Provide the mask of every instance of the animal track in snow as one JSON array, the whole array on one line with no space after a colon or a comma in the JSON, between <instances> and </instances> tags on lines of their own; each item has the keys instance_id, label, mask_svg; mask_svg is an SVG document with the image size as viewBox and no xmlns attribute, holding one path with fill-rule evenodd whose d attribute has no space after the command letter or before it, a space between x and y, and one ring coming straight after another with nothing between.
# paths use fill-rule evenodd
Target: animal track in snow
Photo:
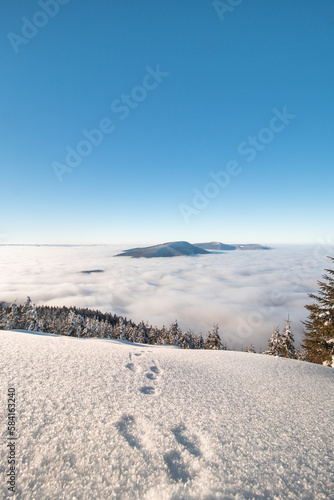
<instances>
[{"instance_id":1,"label":"animal track in snow","mask_svg":"<svg viewBox=\"0 0 334 500\"><path fill-rule=\"evenodd\" d=\"M155 393L155 388L151 386L144 386L140 388L140 392L144 394L150 395Z\"/></svg>"},{"instance_id":2,"label":"animal track in snow","mask_svg":"<svg viewBox=\"0 0 334 500\"><path fill-rule=\"evenodd\" d=\"M156 374L159 374L160 372L157 366L153 365L155 366L151 366L150 369L150 370Z\"/></svg>"},{"instance_id":3,"label":"animal track in snow","mask_svg":"<svg viewBox=\"0 0 334 500\"><path fill-rule=\"evenodd\" d=\"M196 437L192 436L189 437L185 434L187 430L184 424L183 425L182 423L177 426L171 429L172 433L173 433L175 438L179 444L185 448L189 453L196 457L200 457L203 455L202 454L197 444L197 440Z\"/></svg>"},{"instance_id":4,"label":"animal track in snow","mask_svg":"<svg viewBox=\"0 0 334 500\"><path fill-rule=\"evenodd\" d=\"M140 450L141 446L139 442L135 436L134 436L133 432L135 425L135 419L132 415L124 414L121 418L116 424L116 427L120 434L128 443L131 448L136 448Z\"/></svg>"},{"instance_id":5,"label":"animal track in snow","mask_svg":"<svg viewBox=\"0 0 334 500\"><path fill-rule=\"evenodd\" d=\"M145 373L146 378L153 381L157 381L159 376L160 372L159 368L155 365L153 365L149 367L150 372ZM155 387L151 386L144 386L140 388L140 392L144 394L151 394L151 395L155 393Z\"/></svg>"},{"instance_id":6,"label":"animal track in snow","mask_svg":"<svg viewBox=\"0 0 334 500\"><path fill-rule=\"evenodd\" d=\"M164 460L166 465L168 469L168 473L170 477L173 481L178 482L186 483L191 477L190 473L179 452L175 450L169 452L164 455Z\"/></svg>"},{"instance_id":7,"label":"animal track in snow","mask_svg":"<svg viewBox=\"0 0 334 500\"><path fill-rule=\"evenodd\" d=\"M151 380L155 380L157 379L157 375L160 373L159 369L155 366L151 366L150 369L151 371L147 373L146 372L146 377Z\"/></svg>"}]
</instances>

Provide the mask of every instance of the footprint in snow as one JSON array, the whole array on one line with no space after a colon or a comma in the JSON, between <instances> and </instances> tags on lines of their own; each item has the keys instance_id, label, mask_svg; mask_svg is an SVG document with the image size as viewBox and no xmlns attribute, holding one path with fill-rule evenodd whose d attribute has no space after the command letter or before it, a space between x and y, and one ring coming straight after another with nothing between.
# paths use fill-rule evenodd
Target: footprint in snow
<instances>
[{"instance_id":1,"label":"footprint in snow","mask_svg":"<svg viewBox=\"0 0 334 500\"><path fill-rule=\"evenodd\" d=\"M144 386L140 388L140 392L147 395L151 395L155 393L155 388L151 386Z\"/></svg>"},{"instance_id":2,"label":"footprint in snow","mask_svg":"<svg viewBox=\"0 0 334 500\"><path fill-rule=\"evenodd\" d=\"M159 374L160 372L157 366L152 366L151 365L150 370L156 374Z\"/></svg>"},{"instance_id":3,"label":"footprint in snow","mask_svg":"<svg viewBox=\"0 0 334 500\"><path fill-rule=\"evenodd\" d=\"M179 444L185 448L189 453L196 457L200 457L203 455L202 454L197 444L197 440L196 437L192 436L189 437L185 434L187 430L184 424L181 423L181 424L171 429L172 433L173 433L175 438Z\"/></svg>"},{"instance_id":4,"label":"footprint in snow","mask_svg":"<svg viewBox=\"0 0 334 500\"><path fill-rule=\"evenodd\" d=\"M125 367L132 371L135 371L135 365L133 363L129 363L125 365Z\"/></svg>"},{"instance_id":5,"label":"footprint in snow","mask_svg":"<svg viewBox=\"0 0 334 500\"><path fill-rule=\"evenodd\" d=\"M121 418L115 425L120 434L127 442L131 448L141 449L141 445L137 439L133 434L133 432L135 425L135 420L132 415L124 414Z\"/></svg>"},{"instance_id":6,"label":"footprint in snow","mask_svg":"<svg viewBox=\"0 0 334 500\"><path fill-rule=\"evenodd\" d=\"M173 481L178 482L186 483L191 477L190 473L182 459L181 455L178 451L174 450L169 452L164 455L164 460L167 467L169 476Z\"/></svg>"},{"instance_id":7,"label":"footprint in snow","mask_svg":"<svg viewBox=\"0 0 334 500\"><path fill-rule=\"evenodd\" d=\"M150 368L151 372L147 373L146 372L146 377L151 380L153 380L157 379L157 375L160 373L158 368L155 366L151 366ZM154 373L151 373L152 372Z\"/></svg>"}]
</instances>

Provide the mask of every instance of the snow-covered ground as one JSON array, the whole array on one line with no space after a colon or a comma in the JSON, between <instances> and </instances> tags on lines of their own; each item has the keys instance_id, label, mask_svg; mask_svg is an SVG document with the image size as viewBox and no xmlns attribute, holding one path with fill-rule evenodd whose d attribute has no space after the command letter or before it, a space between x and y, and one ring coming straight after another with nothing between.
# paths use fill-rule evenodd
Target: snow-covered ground
<instances>
[{"instance_id":1,"label":"snow-covered ground","mask_svg":"<svg viewBox=\"0 0 334 500\"><path fill-rule=\"evenodd\" d=\"M15 386L16 394L18 441L16 447L18 471L17 478L17 499L175 499L334 499L334 466L333 423L334 369L297 361L246 353L222 351L185 351L174 347L139 345L104 339L80 339L23 332L1 331L0 336L2 410L7 408L7 388ZM4 444L1 448L1 494L7 499L6 473L8 452ZM7 441L7 425L2 423L2 443Z\"/></svg>"}]
</instances>

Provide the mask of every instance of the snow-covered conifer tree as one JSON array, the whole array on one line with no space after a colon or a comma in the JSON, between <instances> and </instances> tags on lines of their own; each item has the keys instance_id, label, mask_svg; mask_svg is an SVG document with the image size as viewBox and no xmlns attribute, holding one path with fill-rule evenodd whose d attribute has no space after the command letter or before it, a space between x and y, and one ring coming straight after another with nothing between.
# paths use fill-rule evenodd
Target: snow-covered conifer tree
<instances>
[{"instance_id":1,"label":"snow-covered conifer tree","mask_svg":"<svg viewBox=\"0 0 334 500\"><path fill-rule=\"evenodd\" d=\"M264 352L263 353L263 354L277 356L282 356L282 342L279 327L276 327L270 339L269 340L268 350Z\"/></svg>"},{"instance_id":2,"label":"snow-covered conifer tree","mask_svg":"<svg viewBox=\"0 0 334 500\"><path fill-rule=\"evenodd\" d=\"M179 346L183 348L184 349L190 349L194 348L193 341L193 337L190 329L186 331L181 333L180 339L179 342Z\"/></svg>"},{"instance_id":3,"label":"snow-covered conifer tree","mask_svg":"<svg viewBox=\"0 0 334 500\"><path fill-rule=\"evenodd\" d=\"M219 350L223 349L223 345L220 338L219 333L219 329L218 325L214 325L212 332L213 333L209 332L208 335L207 339L205 343L205 348L208 349Z\"/></svg>"},{"instance_id":4,"label":"snow-covered conifer tree","mask_svg":"<svg viewBox=\"0 0 334 500\"><path fill-rule=\"evenodd\" d=\"M167 345L168 343L168 332L165 326L164 324L160 330L158 337L158 344L163 345Z\"/></svg>"},{"instance_id":5,"label":"snow-covered conifer tree","mask_svg":"<svg viewBox=\"0 0 334 500\"><path fill-rule=\"evenodd\" d=\"M32 331L39 331L39 325L38 316L37 312L36 307L31 307L26 313L26 329Z\"/></svg>"},{"instance_id":6,"label":"snow-covered conifer tree","mask_svg":"<svg viewBox=\"0 0 334 500\"><path fill-rule=\"evenodd\" d=\"M78 329L79 327L77 314L72 310L71 309L68 315L66 327L66 334L70 336L76 336L80 336L80 331L78 335Z\"/></svg>"},{"instance_id":7,"label":"snow-covered conifer tree","mask_svg":"<svg viewBox=\"0 0 334 500\"><path fill-rule=\"evenodd\" d=\"M141 343L147 344L149 339L148 338L147 330L145 325L143 321L142 320L138 327L138 332L136 342Z\"/></svg>"},{"instance_id":8,"label":"snow-covered conifer tree","mask_svg":"<svg viewBox=\"0 0 334 500\"><path fill-rule=\"evenodd\" d=\"M0 310L0 329L6 329L7 321L7 310L4 306L3 308L3 301L0 305L1 309Z\"/></svg>"},{"instance_id":9,"label":"snow-covered conifer tree","mask_svg":"<svg viewBox=\"0 0 334 500\"><path fill-rule=\"evenodd\" d=\"M178 325L178 323L176 319L170 326L169 331L168 329L168 334L167 338L169 346L170 345L179 345L180 338L182 333Z\"/></svg>"},{"instance_id":10,"label":"snow-covered conifer tree","mask_svg":"<svg viewBox=\"0 0 334 500\"><path fill-rule=\"evenodd\" d=\"M201 333L197 336L196 340L196 344L195 348L200 349L204 349L205 347L205 345L203 337Z\"/></svg>"},{"instance_id":11,"label":"snow-covered conifer tree","mask_svg":"<svg viewBox=\"0 0 334 500\"><path fill-rule=\"evenodd\" d=\"M95 336L94 335L94 334L92 322L91 318L87 317L86 317L84 321L84 326L82 332L82 336L87 338Z\"/></svg>"},{"instance_id":12,"label":"snow-covered conifer tree","mask_svg":"<svg viewBox=\"0 0 334 500\"><path fill-rule=\"evenodd\" d=\"M6 328L4 329L9 330L16 329L20 328L20 319L17 306L15 303L11 304L9 313L7 314L6 323Z\"/></svg>"},{"instance_id":13,"label":"snow-covered conifer tree","mask_svg":"<svg viewBox=\"0 0 334 500\"><path fill-rule=\"evenodd\" d=\"M153 345L158 343L158 335L159 337L158 328L156 327L147 327L146 325L148 338L148 343Z\"/></svg>"},{"instance_id":14,"label":"snow-covered conifer tree","mask_svg":"<svg viewBox=\"0 0 334 500\"><path fill-rule=\"evenodd\" d=\"M294 338L290 325L290 320L288 319L285 327L284 332L281 336L281 356L295 359L296 357L296 353L294 345Z\"/></svg>"},{"instance_id":15,"label":"snow-covered conifer tree","mask_svg":"<svg viewBox=\"0 0 334 500\"><path fill-rule=\"evenodd\" d=\"M319 289L318 295L312 294L308 295L317 302L313 304L304 306L310 313L307 321L304 322L306 331L305 332L302 346L305 350L307 360L318 363L323 363L334 367L334 362L333 358L334 354L334 269L326 269L327 274L323 275L323 281L318 281ZM333 263L334 263L334 257L329 257Z\"/></svg>"}]
</instances>

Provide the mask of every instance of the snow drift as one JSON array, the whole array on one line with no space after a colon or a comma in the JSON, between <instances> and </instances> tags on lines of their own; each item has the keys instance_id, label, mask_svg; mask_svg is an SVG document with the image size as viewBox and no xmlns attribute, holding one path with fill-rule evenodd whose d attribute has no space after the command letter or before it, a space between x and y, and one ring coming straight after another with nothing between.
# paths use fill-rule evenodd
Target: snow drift
<instances>
[{"instance_id":1,"label":"snow drift","mask_svg":"<svg viewBox=\"0 0 334 500\"><path fill-rule=\"evenodd\" d=\"M131 344L115 340L99 339L81 339L24 332L2 331L0 335L1 371L1 392L4 401L8 387L15 387L17 400L17 490L18 498L87 499L263 499L328 499L333 495L334 483L333 415L334 369L297 361L246 353L223 351L186 351L172 347ZM1 446L1 494L7 499L7 450ZM7 440L7 428L2 426L3 443Z\"/></svg>"}]
</instances>

